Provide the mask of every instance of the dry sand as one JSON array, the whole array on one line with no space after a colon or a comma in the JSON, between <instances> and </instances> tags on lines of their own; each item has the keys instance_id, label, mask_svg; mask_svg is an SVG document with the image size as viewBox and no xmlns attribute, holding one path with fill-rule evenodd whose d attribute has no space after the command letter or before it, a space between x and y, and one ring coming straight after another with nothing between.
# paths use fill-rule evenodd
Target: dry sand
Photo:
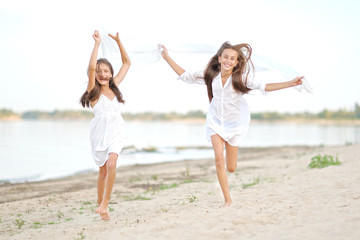
<instances>
[{"instance_id":1,"label":"dry sand","mask_svg":"<svg viewBox=\"0 0 360 240\"><path fill-rule=\"evenodd\" d=\"M224 202L217 182L214 163L212 159L127 167L119 168L110 206L111 221L102 221L94 211L96 207L96 173L82 174L67 178L34 183L14 184L7 184L0 186L0 239L162 239L325 239L360 239L360 145L338 147L290 147L251 149L240 149L237 172L228 175L234 204L224 209L218 207ZM338 166L331 166L320 169L308 169L311 158L318 154L330 154L338 157L342 164Z\"/></svg>"}]
</instances>

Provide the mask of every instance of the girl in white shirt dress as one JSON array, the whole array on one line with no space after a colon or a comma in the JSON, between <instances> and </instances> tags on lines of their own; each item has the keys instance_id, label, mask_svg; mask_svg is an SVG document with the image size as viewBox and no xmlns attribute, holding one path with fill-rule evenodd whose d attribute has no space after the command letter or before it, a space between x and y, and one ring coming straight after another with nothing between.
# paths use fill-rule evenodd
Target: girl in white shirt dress
<instances>
[{"instance_id":1,"label":"girl in white shirt dress","mask_svg":"<svg viewBox=\"0 0 360 240\"><path fill-rule=\"evenodd\" d=\"M188 83L203 84L207 86L208 95L210 104L206 119L206 134L207 138L212 144L215 156L215 162L218 180L226 202L220 207L226 207L232 204L226 170L232 172L236 171L238 147L243 139L248 129L250 121L250 112L246 101L243 96L253 89L257 89L263 92L267 92L296 86L302 84L303 77L298 77L290 81L279 83L266 84L255 80L253 76L254 68L251 59L252 48L247 44L232 45L226 41L220 48L215 56L211 58L205 71L193 72L186 71L176 64L169 55L165 46L163 46L162 56L172 68L179 76L179 79ZM226 153L224 158L224 145Z\"/></svg>"},{"instance_id":2,"label":"girl in white shirt dress","mask_svg":"<svg viewBox=\"0 0 360 240\"><path fill-rule=\"evenodd\" d=\"M83 107L91 107L95 115L91 122L90 135L92 154L95 162L99 167L99 171L97 183L98 202L99 208L95 211L100 214L102 220L109 220L110 216L108 211L108 207L112 190L116 176L116 164L118 156L122 150L124 139L124 121L121 115L121 108L124 101L121 93L118 87L124 78L131 64L130 59L121 42L118 33L114 35L109 34L110 37L115 40L119 48L123 64L115 77L112 66L108 60L104 58L97 59L97 54L101 39L98 31L95 31L93 35L95 43L90 60L88 71L89 80L86 92L82 96L80 101Z\"/></svg>"}]
</instances>

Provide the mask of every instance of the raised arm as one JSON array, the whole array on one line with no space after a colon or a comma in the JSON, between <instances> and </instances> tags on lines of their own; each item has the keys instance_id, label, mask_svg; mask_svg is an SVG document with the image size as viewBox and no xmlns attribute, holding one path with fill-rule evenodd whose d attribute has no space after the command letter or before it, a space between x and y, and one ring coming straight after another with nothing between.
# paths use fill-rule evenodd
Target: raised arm
<instances>
[{"instance_id":1,"label":"raised arm","mask_svg":"<svg viewBox=\"0 0 360 240\"><path fill-rule=\"evenodd\" d=\"M97 58L98 50L100 43L101 40L99 32L96 29L93 35L93 38L95 41L94 47L92 52L89 64L88 71L88 75L89 79L87 88L87 92L90 92L95 86L96 66L97 62Z\"/></svg>"},{"instance_id":2,"label":"raised arm","mask_svg":"<svg viewBox=\"0 0 360 240\"><path fill-rule=\"evenodd\" d=\"M162 46L163 50L161 54L164 59L170 66L179 76L183 74L185 71L185 70L181 68L178 64L173 61L173 59L169 56L167 48L163 45Z\"/></svg>"},{"instance_id":3,"label":"raised arm","mask_svg":"<svg viewBox=\"0 0 360 240\"><path fill-rule=\"evenodd\" d=\"M120 40L119 35L120 34L116 33L116 36L111 34L108 35L116 41L119 48L123 65L121 67L118 73L114 78L114 83L118 86L122 81L126 75L130 67L131 63L130 58L125 49L123 45Z\"/></svg>"},{"instance_id":4,"label":"raised arm","mask_svg":"<svg viewBox=\"0 0 360 240\"><path fill-rule=\"evenodd\" d=\"M278 90L291 87L294 87L302 84L302 79L305 77L301 76L299 77L297 77L292 80L284 82L278 83L270 83L266 84L265 88L266 89L264 90L268 92Z\"/></svg>"}]
</instances>

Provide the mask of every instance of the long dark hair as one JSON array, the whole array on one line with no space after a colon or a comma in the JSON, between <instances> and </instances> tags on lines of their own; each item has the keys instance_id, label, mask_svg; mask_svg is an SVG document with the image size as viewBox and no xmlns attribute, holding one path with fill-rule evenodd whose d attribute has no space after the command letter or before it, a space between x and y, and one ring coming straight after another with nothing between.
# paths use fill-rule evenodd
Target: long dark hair
<instances>
[{"instance_id":1,"label":"long dark hair","mask_svg":"<svg viewBox=\"0 0 360 240\"><path fill-rule=\"evenodd\" d=\"M97 100L100 97L101 91L100 85L96 79L94 88L89 92L87 91L83 92L85 93L81 96L80 101L80 102L83 107L90 107L90 102ZM109 68L111 72L112 76L110 79L109 84L110 89L114 92L117 99L120 103L124 103L123 97L122 94L119 89L115 84L113 80L113 77L114 73L113 68L110 62L105 58L101 58L97 60L97 66L101 63L102 63L106 64Z\"/></svg>"},{"instance_id":2,"label":"long dark hair","mask_svg":"<svg viewBox=\"0 0 360 240\"><path fill-rule=\"evenodd\" d=\"M253 64L251 60L252 49L250 45L245 43L243 44L232 45L228 42L224 42L216 54L211 58L204 72L204 76L205 82L207 86L207 90L210 103L213 97L212 86L213 79L218 75L221 70L221 66L218 59L221 55L225 49L232 49L238 52L238 64L234 68L232 74L232 83L235 90L245 94L252 90L247 87L247 79L250 71L254 69Z\"/></svg>"}]
</instances>

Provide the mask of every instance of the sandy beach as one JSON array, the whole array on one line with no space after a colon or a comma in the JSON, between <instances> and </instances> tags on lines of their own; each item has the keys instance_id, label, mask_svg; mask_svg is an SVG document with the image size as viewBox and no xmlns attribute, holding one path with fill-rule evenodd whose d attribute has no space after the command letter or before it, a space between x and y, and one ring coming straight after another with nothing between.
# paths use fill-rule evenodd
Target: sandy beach
<instances>
[{"instance_id":1,"label":"sandy beach","mask_svg":"<svg viewBox=\"0 0 360 240\"><path fill-rule=\"evenodd\" d=\"M86 173L66 178L33 183L5 184L0 186L0 231L1 239L160 239L332 239L360 239L360 145L352 145L337 147L302 147L246 148L240 149L237 172L228 175L231 191L234 203L228 208L218 208L224 202L217 180L213 159L195 160L149 165L141 165L118 168L116 181L110 205L111 221L102 221L94 211L96 207L96 181L97 173ZM329 154L338 157L342 165L313 169L308 167L312 157L318 154Z\"/></svg>"}]
</instances>

